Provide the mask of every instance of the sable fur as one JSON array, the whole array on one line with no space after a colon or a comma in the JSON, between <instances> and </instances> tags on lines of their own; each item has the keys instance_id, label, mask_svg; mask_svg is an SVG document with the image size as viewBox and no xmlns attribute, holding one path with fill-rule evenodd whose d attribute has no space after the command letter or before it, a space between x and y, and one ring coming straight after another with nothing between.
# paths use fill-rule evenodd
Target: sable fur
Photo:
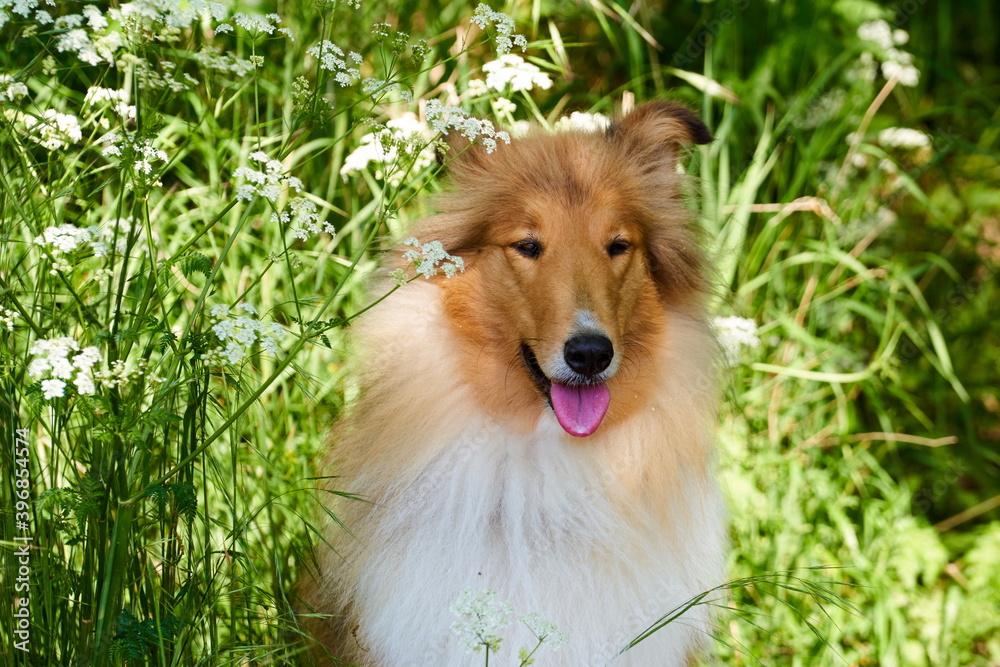
<instances>
[{"instance_id":1,"label":"sable fur","mask_svg":"<svg viewBox=\"0 0 1000 667\"><path fill-rule=\"evenodd\" d=\"M449 156L452 190L439 201L439 214L418 222L411 233L423 242L438 240L466 261L466 271L454 277L414 281L364 316L354 330L360 396L330 437L332 486L370 501L342 501L331 508L353 533L331 524L318 551L319 575L306 593L307 606L327 616L314 629L326 652L351 664L379 666L478 664L451 632L452 606L462 588L492 588L520 613L538 612L569 635L569 644L554 652L544 647L536 656L542 665L683 665L705 644L708 613L700 606L620 657L617 652L663 614L724 580L724 524L722 503L711 475L711 432L715 421L714 342L705 321L703 261L680 198L676 159L682 144L709 142L709 132L690 110L672 103L654 101L615 121L606 133L536 131L488 155L480 147L456 145ZM610 409L595 434L577 439L563 432L525 367L519 349L527 340L547 376L557 372L563 345L582 313L600 324L615 348ZM520 646L534 647L534 637L516 622L507 629L498 664L509 664ZM537 260L522 257L512 245L526 238L538 239L544 249ZM627 253L611 258L606 248L617 238L629 244Z\"/></svg>"}]
</instances>

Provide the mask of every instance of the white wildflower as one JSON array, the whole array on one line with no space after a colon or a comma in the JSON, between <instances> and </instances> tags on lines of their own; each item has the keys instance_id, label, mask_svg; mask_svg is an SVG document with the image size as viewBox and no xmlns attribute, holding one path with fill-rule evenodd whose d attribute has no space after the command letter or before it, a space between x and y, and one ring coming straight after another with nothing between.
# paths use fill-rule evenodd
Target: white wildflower
<instances>
[{"instance_id":1,"label":"white wildflower","mask_svg":"<svg viewBox=\"0 0 1000 667\"><path fill-rule=\"evenodd\" d=\"M491 89L502 92L506 91L509 85L511 92L529 91L536 87L546 90L552 86L552 81L549 75L543 72L535 65L527 62L519 56L511 54L507 54L494 61L485 64L482 69L486 74L486 86Z\"/></svg>"},{"instance_id":2,"label":"white wildflower","mask_svg":"<svg viewBox=\"0 0 1000 667\"><path fill-rule=\"evenodd\" d=\"M84 20L82 15L78 14L65 14L65 15L58 17L55 22L55 30L61 30L80 27Z\"/></svg>"},{"instance_id":3,"label":"white wildflower","mask_svg":"<svg viewBox=\"0 0 1000 667\"><path fill-rule=\"evenodd\" d=\"M504 131L497 131L490 121L473 117L460 107L445 105L438 100L432 99L427 102L424 109L428 124L434 130L443 134L448 134L450 130L456 130L472 142L478 140L485 148L487 153L491 153L496 149L498 141L510 143L510 135Z\"/></svg>"},{"instance_id":4,"label":"white wildflower","mask_svg":"<svg viewBox=\"0 0 1000 667\"><path fill-rule=\"evenodd\" d=\"M60 380L54 379L51 379L42 381L41 386L43 393L43 397L48 400L59 397L63 397L66 383Z\"/></svg>"},{"instance_id":5,"label":"white wildflower","mask_svg":"<svg viewBox=\"0 0 1000 667\"><path fill-rule=\"evenodd\" d=\"M182 31L190 28L202 18L209 18L218 21L225 19L228 13L227 7L222 3L203 0L187 0L181 3L174 0L134 0L108 10L108 18L119 23L130 38L136 41L148 41L152 39L167 42L178 41Z\"/></svg>"},{"instance_id":6,"label":"white wildflower","mask_svg":"<svg viewBox=\"0 0 1000 667\"><path fill-rule=\"evenodd\" d=\"M147 372L147 359L139 358L132 367L123 360L117 360L111 363L109 369L95 372L94 377L95 382L106 388L123 388L131 382L144 377L149 382L159 383L164 380Z\"/></svg>"},{"instance_id":7,"label":"white wildflower","mask_svg":"<svg viewBox=\"0 0 1000 667\"><path fill-rule=\"evenodd\" d=\"M238 12L233 15L231 19L233 23L242 28L253 35L265 34L269 35L273 34L282 20L280 15L272 13L264 15L250 15Z\"/></svg>"},{"instance_id":8,"label":"white wildflower","mask_svg":"<svg viewBox=\"0 0 1000 667\"><path fill-rule=\"evenodd\" d=\"M730 366L736 366L739 362L742 347L757 348L761 342L756 334L756 325L753 320L733 316L731 317L714 317L712 324L725 359Z\"/></svg>"},{"instance_id":9,"label":"white wildflower","mask_svg":"<svg viewBox=\"0 0 1000 667\"><path fill-rule=\"evenodd\" d=\"M427 125L419 121L414 113L408 113L401 117L388 121L385 126L361 137L360 146L346 157L340 173L346 177L367 169L373 162L375 169L374 174L376 178L385 180L394 187L398 187L407 173L418 172L434 164L435 156L431 141L433 133Z\"/></svg>"},{"instance_id":10,"label":"white wildflower","mask_svg":"<svg viewBox=\"0 0 1000 667\"><path fill-rule=\"evenodd\" d=\"M901 85L909 87L915 87L919 82L919 70L912 63L912 58L911 54L893 49L890 50L890 59L885 61L881 65L881 69L883 76L887 79L897 77Z\"/></svg>"},{"instance_id":11,"label":"white wildflower","mask_svg":"<svg viewBox=\"0 0 1000 667\"><path fill-rule=\"evenodd\" d=\"M85 245L89 245L95 237L96 228L79 228L70 224L64 224L57 227L51 226L44 229L41 235L35 238L34 242L39 245L46 246L52 254L68 254Z\"/></svg>"},{"instance_id":12,"label":"white wildflower","mask_svg":"<svg viewBox=\"0 0 1000 667\"><path fill-rule=\"evenodd\" d=\"M136 106L128 104L129 93L125 90L113 89L98 87L90 87L87 92L84 101L84 105L99 106L108 106L119 116L125 120L131 120L136 118Z\"/></svg>"},{"instance_id":13,"label":"white wildflower","mask_svg":"<svg viewBox=\"0 0 1000 667\"><path fill-rule=\"evenodd\" d=\"M104 102L127 102L129 97L128 91L121 89L117 89L98 87L89 87L84 99L84 105L92 105Z\"/></svg>"},{"instance_id":14,"label":"white wildflower","mask_svg":"<svg viewBox=\"0 0 1000 667\"><path fill-rule=\"evenodd\" d=\"M858 36L862 39L873 43L884 49L892 48L894 43L892 29L885 20L879 19L861 24L857 30Z\"/></svg>"},{"instance_id":15,"label":"white wildflower","mask_svg":"<svg viewBox=\"0 0 1000 667\"><path fill-rule=\"evenodd\" d=\"M527 42L524 36L512 33L515 27L514 20L501 12L494 11L487 5L480 3L476 9L471 21L481 29L485 31L492 25L495 30L494 40L495 40L497 53L501 55L508 54L515 45L524 50L527 46Z\"/></svg>"},{"instance_id":16,"label":"white wildflower","mask_svg":"<svg viewBox=\"0 0 1000 667\"><path fill-rule=\"evenodd\" d=\"M450 255L444 248L440 241L433 241L423 244L416 238L411 237L404 241L403 245L411 248L403 252L403 258L414 266L417 275L422 275L427 279L442 272L448 279L458 273L464 271L464 260L460 257Z\"/></svg>"},{"instance_id":17,"label":"white wildflower","mask_svg":"<svg viewBox=\"0 0 1000 667\"><path fill-rule=\"evenodd\" d=\"M319 62L320 69L330 71L335 73L334 79L344 88L360 80L360 71L357 67L362 61L362 57L356 52L346 53L339 47L326 39L318 44L307 49L306 53L316 58Z\"/></svg>"},{"instance_id":18,"label":"white wildflower","mask_svg":"<svg viewBox=\"0 0 1000 667\"><path fill-rule=\"evenodd\" d=\"M4 74L0 76L0 101L18 102L23 97L28 95L29 91L27 87L24 83L15 81L12 75Z\"/></svg>"},{"instance_id":19,"label":"white wildflower","mask_svg":"<svg viewBox=\"0 0 1000 667\"><path fill-rule=\"evenodd\" d=\"M81 11L82 16L86 21L92 31L97 31L101 30L109 25L107 19L98 8L92 5L85 5Z\"/></svg>"},{"instance_id":20,"label":"white wildflower","mask_svg":"<svg viewBox=\"0 0 1000 667\"><path fill-rule=\"evenodd\" d=\"M526 120L516 120L509 128L509 132L510 136L517 138L523 137L530 133L532 126L530 122Z\"/></svg>"},{"instance_id":21,"label":"white wildflower","mask_svg":"<svg viewBox=\"0 0 1000 667\"><path fill-rule=\"evenodd\" d=\"M389 278L393 285L400 287L404 286L408 281L408 277L404 269L395 269L389 272Z\"/></svg>"},{"instance_id":22,"label":"white wildflower","mask_svg":"<svg viewBox=\"0 0 1000 667\"><path fill-rule=\"evenodd\" d=\"M97 143L109 144L102 149L102 155L107 158L115 157L124 159L140 177L140 181L145 185L160 185L153 173L155 162L169 162L169 156L165 151L154 146L153 140L139 137L134 133L127 133L123 136L117 132L109 132L101 137Z\"/></svg>"},{"instance_id":23,"label":"white wildflower","mask_svg":"<svg viewBox=\"0 0 1000 667\"><path fill-rule=\"evenodd\" d=\"M26 18L31 17L31 12L34 11L38 4L38 0L3 0L0 4L0 29L8 21L12 18L8 12L12 12Z\"/></svg>"},{"instance_id":24,"label":"white wildflower","mask_svg":"<svg viewBox=\"0 0 1000 667\"><path fill-rule=\"evenodd\" d=\"M60 338L37 340L30 349L28 353L35 357L29 365L28 372L33 379L42 379L41 388L46 399L65 396L66 381L72 381L79 395L90 395L95 393L94 368L102 359L99 349L95 347L88 347L81 350L79 344L69 336Z\"/></svg>"},{"instance_id":25,"label":"white wildflower","mask_svg":"<svg viewBox=\"0 0 1000 667\"><path fill-rule=\"evenodd\" d=\"M503 115L513 115L517 109L517 105L512 101L506 98L501 97L492 102L494 111L496 114Z\"/></svg>"},{"instance_id":26,"label":"white wildflower","mask_svg":"<svg viewBox=\"0 0 1000 667\"><path fill-rule=\"evenodd\" d=\"M576 131L602 133L610 126L610 121L608 117L602 114L596 113L590 113L574 111L568 117L564 116L558 119L554 125L555 131Z\"/></svg>"},{"instance_id":27,"label":"white wildflower","mask_svg":"<svg viewBox=\"0 0 1000 667\"><path fill-rule=\"evenodd\" d=\"M278 339L286 333L282 326L274 322L266 323L248 315L234 315L230 309L222 303L209 309L209 314L215 322L212 327L213 332L222 345L204 354L204 360L211 364L224 363L237 364L247 356L248 350L255 342L259 342L262 348L269 353L276 356L280 354ZM234 308L255 315L258 311L248 303L241 303Z\"/></svg>"},{"instance_id":28,"label":"white wildflower","mask_svg":"<svg viewBox=\"0 0 1000 667\"><path fill-rule=\"evenodd\" d=\"M878 143L884 147L908 149L916 149L930 147L931 144L930 137L924 133L914 129L908 128L892 127L880 131L878 135Z\"/></svg>"},{"instance_id":29,"label":"white wildflower","mask_svg":"<svg viewBox=\"0 0 1000 667\"><path fill-rule=\"evenodd\" d=\"M269 159L267 155L261 151L256 151L249 156L251 160L262 163L263 171L247 167L237 167L232 177L248 181L236 188L236 199L243 201L250 201L257 195L276 203L281 193L282 186L296 190L300 189L301 183L299 179L288 177L283 174L284 166L280 161Z\"/></svg>"},{"instance_id":30,"label":"white wildflower","mask_svg":"<svg viewBox=\"0 0 1000 667\"><path fill-rule=\"evenodd\" d=\"M312 235L324 232L336 237L336 228L331 224L323 219L315 202L305 197L295 197L290 199L285 210L280 213L272 215L272 221L296 225L292 233L294 238L305 241Z\"/></svg>"},{"instance_id":31,"label":"white wildflower","mask_svg":"<svg viewBox=\"0 0 1000 667\"><path fill-rule=\"evenodd\" d=\"M560 632L556 624L541 617L538 613L532 612L519 617L519 620L524 623L539 640L554 650L557 650L568 642L568 637L564 633Z\"/></svg>"},{"instance_id":32,"label":"white wildflower","mask_svg":"<svg viewBox=\"0 0 1000 667\"><path fill-rule=\"evenodd\" d=\"M253 63L249 60L240 58L227 54L222 54L218 48L214 47L204 47L197 53L193 54L193 58L199 63L202 68L212 70L234 74L237 77L242 77L255 69Z\"/></svg>"},{"instance_id":33,"label":"white wildflower","mask_svg":"<svg viewBox=\"0 0 1000 667\"><path fill-rule=\"evenodd\" d=\"M78 118L74 115L61 113L53 109L46 109L40 117L24 114L23 119L29 138L47 149L52 151L67 147L71 143L79 142L82 138L82 130Z\"/></svg>"},{"instance_id":34,"label":"white wildflower","mask_svg":"<svg viewBox=\"0 0 1000 667\"><path fill-rule=\"evenodd\" d=\"M14 322L20 316L16 311L10 310L5 307L0 306L0 327L3 327L12 332L14 329Z\"/></svg>"},{"instance_id":35,"label":"white wildflower","mask_svg":"<svg viewBox=\"0 0 1000 667\"><path fill-rule=\"evenodd\" d=\"M90 249L98 259L106 257L113 251L122 256L128 249L129 235L135 233L135 222L131 216L114 220L98 226L79 228L70 224L64 224L57 227L53 226L44 229L41 235L34 239L35 243L45 247L55 262L54 270L69 270L70 266L66 256L80 249ZM132 250L141 254L147 253L149 248L146 243L135 243ZM159 242L159 237L154 230L150 240L155 247Z\"/></svg>"},{"instance_id":36,"label":"white wildflower","mask_svg":"<svg viewBox=\"0 0 1000 667\"><path fill-rule=\"evenodd\" d=\"M468 86L462 97L467 99L479 97L488 94L489 88L484 80L476 78L469 81Z\"/></svg>"},{"instance_id":37,"label":"white wildflower","mask_svg":"<svg viewBox=\"0 0 1000 667\"><path fill-rule=\"evenodd\" d=\"M477 595L471 588L466 588L461 591L459 599L450 609L460 618L452 624L452 631L460 637L461 642L469 651L480 652L486 647L488 651L497 652L502 639L497 633L509 625L513 609L511 605L498 599L494 590L487 588Z\"/></svg>"},{"instance_id":38,"label":"white wildflower","mask_svg":"<svg viewBox=\"0 0 1000 667\"><path fill-rule=\"evenodd\" d=\"M867 22L859 26L857 33L860 38L877 46L881 53L881 69L883 76L887 79L897 77L901 85L912 87L917 85L919 81L919 71L913 64L913 58L911 54L896 47L906 43L910 39L907 32L899 29L893 30L886 21L880 19Z\"/></svg>"},{"instance_id":39,"label":"white wildflower","mask_svg":"<svg viewBox=\"0 0 1000 667\"><path fill-rule=\"evenodd\" d=\"M129 249L129 239L138 233L136 228L139 223L131 215L104 223L97 227L90 228L92 235L90 244L94 252L95 257L102 258L109 256L113 250L116 255L124 255ZM151 230L148 241L133 243L132 252L144 255L148 253L150 246L157 247L160 242L160 238L156 230Z\"/></svg>"}]
</instances>

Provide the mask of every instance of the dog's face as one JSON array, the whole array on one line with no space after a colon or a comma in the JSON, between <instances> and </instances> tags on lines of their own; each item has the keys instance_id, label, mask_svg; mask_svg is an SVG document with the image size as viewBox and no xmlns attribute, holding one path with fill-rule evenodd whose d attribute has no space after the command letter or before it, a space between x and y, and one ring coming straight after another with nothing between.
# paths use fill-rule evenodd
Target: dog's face
<instances>
[{"instance_id":1,"label":"dog's face","mask_svg":"<svg viewBox=\"0 0 1000 667\"><path fill-rule=\"evenodd\" d=\"M444 200L443 213L416 230L423 240L441 239L450 252L464 256L466 272L440 283L445 292L446 311L465 346L461 367L494 416L534 423L540 411L551 407L563 428L575 437L593 434L610 411L610 420L624 418L640 396L640 387L658 332L667 325L666 306L681 307L696 300L701 284L700 256L689 234L677 191L676 158L681 143L709 141L708 131L689 110L665 102L642 106L603 133L532 134L488 155L473 147L455 157L452 168L456 191Z\"/></svg>"}]
</instances>

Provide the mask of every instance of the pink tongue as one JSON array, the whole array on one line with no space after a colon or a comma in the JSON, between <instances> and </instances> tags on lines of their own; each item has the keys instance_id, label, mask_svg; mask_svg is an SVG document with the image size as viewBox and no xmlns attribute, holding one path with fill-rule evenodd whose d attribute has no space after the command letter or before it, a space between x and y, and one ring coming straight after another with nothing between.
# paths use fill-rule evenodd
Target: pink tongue
<instances>
[{"instance_id":1,"label":"pink tongue","mask_svg":"<svg viewBox=\"0 0 1000 667\"><path fill-rule=\"evenodd\" d=\"M610 400L610 393L605 384L587 385L565 385L553 382L551 386L550 396L553 409L560 424L569 434L580 437L588 436L596 430L607 412Z\"/></svg>"}]
</instances>

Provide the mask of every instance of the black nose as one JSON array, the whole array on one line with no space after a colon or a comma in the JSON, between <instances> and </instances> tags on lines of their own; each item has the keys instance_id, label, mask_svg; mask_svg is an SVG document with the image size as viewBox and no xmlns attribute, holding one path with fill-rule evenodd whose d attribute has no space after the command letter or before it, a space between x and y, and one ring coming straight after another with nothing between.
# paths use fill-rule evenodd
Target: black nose
<instances>
[{"instance_id":1,"label":"black nose","mask_svg":"<svg viewBox=\"0 0 1000 667\"><path fill-rule=\"evenodd\" d=\"M564 346L564 358L568 366L577 373L589 377L593 377L608 368L613 358L614 352L612 343L606 336L595 334L579 334L568 339Z\"/></svg>"}]
</instances>

